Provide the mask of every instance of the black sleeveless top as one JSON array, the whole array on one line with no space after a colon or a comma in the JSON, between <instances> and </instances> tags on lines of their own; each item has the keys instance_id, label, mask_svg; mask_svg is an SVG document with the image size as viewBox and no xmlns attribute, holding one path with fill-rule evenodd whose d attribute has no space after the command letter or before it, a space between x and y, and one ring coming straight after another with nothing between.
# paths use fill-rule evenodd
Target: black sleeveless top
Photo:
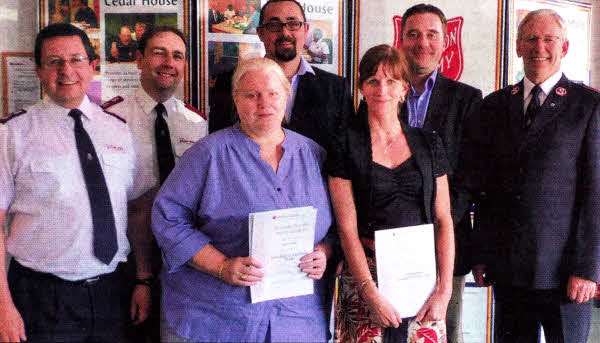
<instances>
[{"instance_id":1,"label":"black sleeveless top","mask_svg":"<svg viewBox=\"0 0 600 343\"><path fill-rule=\"evenodd\" d=\"M391 169L377 163L373 161L373 178L371 206L372 210L369 214L369 222L373 223L372 231L368 232L368 238L373 238L375 230L386 229L424 224L426 220L422 205L423 189L423 180L414 158L412 156L395 168Z\"/></svg>"}]
</instances>

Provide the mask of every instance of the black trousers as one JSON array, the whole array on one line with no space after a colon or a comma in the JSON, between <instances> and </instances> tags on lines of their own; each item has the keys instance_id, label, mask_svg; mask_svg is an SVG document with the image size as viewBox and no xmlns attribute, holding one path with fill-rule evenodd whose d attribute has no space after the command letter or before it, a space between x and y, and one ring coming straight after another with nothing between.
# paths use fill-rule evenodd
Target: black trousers
<instances>
[{"instance_id":1,"label":"black trousers","mask_svg":"<svg viewBox=\"0 0 600 343\"><path fill-rule=\"evenodd\" d=\"M28 342L125 342L124 329L128 321L129 301L127 282L123 282L121 265L114 273L99 276L93 280L71 282L59 278L51 274L41 273L25 267L20 264L13 259L10 265L8 275L9 286L13 300L24 321Z\"/></svg>"},{"instance_id":2,"label":"black trousers","mask_svg":"<svg viewBox=\"0 0 600 343\"><path fill-rule=\"evenodd\" d=\"M592 301L580 304L571 302L567 297L565 291L556 289L548 290L538 290L501 286L496 286L494 290L496 305L496 314L494 335L496 343L539 343L539 329L541 324L544 330L545 338L547 343L586 343L589 333Z\"/></svg>"}]
</instances>

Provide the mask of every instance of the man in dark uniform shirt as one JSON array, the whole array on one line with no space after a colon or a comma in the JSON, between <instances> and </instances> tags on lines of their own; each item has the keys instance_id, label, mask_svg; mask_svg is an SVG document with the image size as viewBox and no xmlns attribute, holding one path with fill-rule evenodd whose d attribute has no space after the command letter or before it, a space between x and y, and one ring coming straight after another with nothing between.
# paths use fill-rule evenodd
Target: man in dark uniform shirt
<instances>
[{"instance_id":1,"label":"man in dark uniform shirt","mask_svg":"<svg viewBox=\"0 0 600 343\"><path fill-rule=\"evenodd\" d=\"M84 22L92 27L98 27L98 21L96 15L92 9L88 5L88 0L79 0L79 8L75 15L75 22L80 22L80 23Z\"/></svg>"},{"instance_id":2,"label":"man in dark uniform shirt","mask_svg":"<svg viewBox=\"0 0 600 343\"><path fill-rule=\"evenodd\" d=\"M113 41L110 46L110 50L108 55L108 60L111 62L130 62L135 61L136 57L137 44L132 38L131 33L131 29L126 25L122 25L117 40Z\"/></svg>"}]
</instances>

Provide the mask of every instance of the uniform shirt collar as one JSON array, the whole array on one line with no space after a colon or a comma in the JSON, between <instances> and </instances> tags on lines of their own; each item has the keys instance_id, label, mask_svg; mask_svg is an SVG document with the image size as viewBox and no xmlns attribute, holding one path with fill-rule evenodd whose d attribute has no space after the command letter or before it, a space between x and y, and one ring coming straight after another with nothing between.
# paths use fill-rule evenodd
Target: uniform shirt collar
<instances>
[{"instance_id":1,"label":"uniform shirt collar","mask_svg":"<svg viewBox=\"0 0 600 343\"><path fill-rule=\"evenodd\" d=\"M145 114L149 115L153 113L154 109L158 103L158 102L151 97L143 88L141 85L135 92L135 96L136 100L142 109ZM172 96L163 103L167 111L167 118L169 113L174 113L177 105L174 96Z\"/></svg>"},{"instance_id":2,"label":"uniform shirt collar","mask_svg":"<svg viewBox=\"0 0 600 343\"><path fill-rule=\"evenodd\" d=\"M70 119L67 114L72 110L61 106L48 97L44 102L48 112L58 114L64 117ZM88 120L92 120L94 116L94 105L89 99L86 94L82 101L78 107L77 107L83 114Z\"/></svg>"},{"instance_id":3,"label":"uniform shirt collar","mask_svg":"<svg viewBox=\"0 0 600 343\"><path fill-rule=\"evenodd\" d=\"M540 84L540 89L541 87L543 94L542 96L544 100L554 87L560 80L562 76L562 71L558 71ZM524 77L524 90L523 95L525 100L528 98L531 91L535 85L526 77Z\"/></svg>"}]
</instances>

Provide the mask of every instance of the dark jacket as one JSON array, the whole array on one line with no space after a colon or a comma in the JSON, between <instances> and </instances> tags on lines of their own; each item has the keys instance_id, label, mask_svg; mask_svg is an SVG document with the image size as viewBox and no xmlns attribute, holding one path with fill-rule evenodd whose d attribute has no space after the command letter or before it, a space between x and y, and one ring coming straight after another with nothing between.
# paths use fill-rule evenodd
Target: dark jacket
<instances>
[{"instance_id":1,"label":"dark jacket","mask_svg":"<svg viewBox=\"0 0 600 343\"><path fill-rule=\"evenodd\" d=\"M564 287L570 275L599 282L600 276L600 94L584 86L572 82L563 76L544 101L529 129L525 129L523 123L523 82L492 93L484 99L480 116L476 120L470 148L474 150L472 158L478 189L484 196L478 217L480 225L476 262L487 265L489 278L497 284L536 289L554 289Z\"/></svg>"}]
</instances>

